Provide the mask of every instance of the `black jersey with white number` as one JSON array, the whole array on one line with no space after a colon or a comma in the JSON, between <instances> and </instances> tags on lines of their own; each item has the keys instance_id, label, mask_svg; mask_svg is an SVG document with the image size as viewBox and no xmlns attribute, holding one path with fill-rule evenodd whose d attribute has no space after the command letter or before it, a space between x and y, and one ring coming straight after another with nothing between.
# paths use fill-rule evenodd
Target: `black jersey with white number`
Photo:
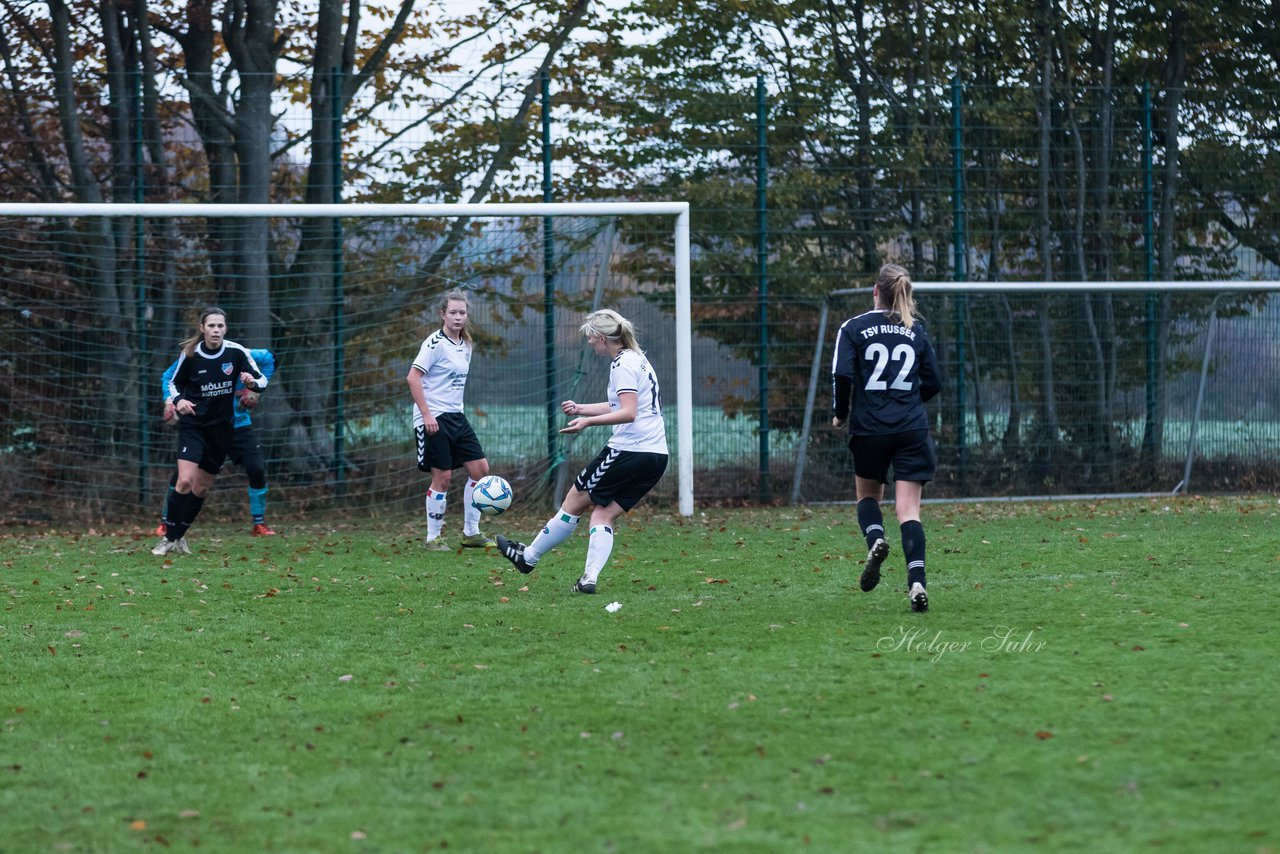
<instances>
[{"instance_id":1,"label":"black jersey with white number","mask_svg":"<svg viewBox=\"0 0 1280 854\"><path fill-rule=\"evenodd\" d=\"M877 308L846 320L837 334L832 370L835 418L848 419L849 434L862 436L897 433L929 428L929 421L923 403L938 393L941 384L936 357L922 322L917 319L909 329L898 316Z\"/></svg>"},{"instance_id":2,"label":"black jersey with white number","mask_svg":"<svg viewBox=\"0 0 1280 854\"><path fill-rule=\"evenodd\" d=\"M234 421L234 395L236 380L245 370L255 377L255 384L260 389L267 385L267 380L248 351L237 343L224 340L220 349L212 354L205 350L203 341L197 342L190 356L183 352L179 358L168 388L167 400L173 404L185 398L196 405L194 414L181 416L182 423L197 426L205 426Z\"/></svg>"}]
</instances>

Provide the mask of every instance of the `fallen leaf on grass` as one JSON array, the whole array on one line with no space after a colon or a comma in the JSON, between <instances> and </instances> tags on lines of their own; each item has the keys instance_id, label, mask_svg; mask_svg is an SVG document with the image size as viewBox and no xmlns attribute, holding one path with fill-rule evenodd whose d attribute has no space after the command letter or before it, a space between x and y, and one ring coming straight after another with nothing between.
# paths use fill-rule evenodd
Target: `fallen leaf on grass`
<instances>
[{"instance_id":1,"label":"fallen leaf on grass","mask_svg":"<svg viewBox=\"0 0 1280 854\"><path fill-rule=\"evenodd\" d=\"M1041 740L1047 740L1053 737L1052 733L1044 730L1040 730L1035 733L1036 737Z\"/></svg>"}]
</instances>

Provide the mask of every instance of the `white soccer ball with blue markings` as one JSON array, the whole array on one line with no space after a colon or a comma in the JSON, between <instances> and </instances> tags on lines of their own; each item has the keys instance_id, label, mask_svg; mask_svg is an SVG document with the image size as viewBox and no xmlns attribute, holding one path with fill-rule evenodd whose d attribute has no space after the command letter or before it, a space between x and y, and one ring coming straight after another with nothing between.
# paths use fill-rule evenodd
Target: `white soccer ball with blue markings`
<instances>
[{"instance_id":1,"label":"white soccer ball with blue markings","mask_svg":"<svg viewBox=\"0 0 1280 854\"><path fill-rule=\"evenodd\" d=\"M504 478L494 475L488 475L477 481L473 491L472 504L484 515L495 516L504 512L511 506L514 496L510 485Z\"/></svg>"}]
</instances>

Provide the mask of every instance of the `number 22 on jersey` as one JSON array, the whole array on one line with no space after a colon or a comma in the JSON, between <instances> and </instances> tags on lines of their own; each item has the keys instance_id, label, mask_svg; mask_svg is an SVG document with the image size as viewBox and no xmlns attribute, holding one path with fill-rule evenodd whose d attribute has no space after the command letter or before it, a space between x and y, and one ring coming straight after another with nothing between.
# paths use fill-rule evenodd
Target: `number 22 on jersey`
<instances>
[{"instance_id":1,"label":"number 22 on jersey","mask_svg":"<svg viewBox=\"0 0 1280 854\"><path fill-rule=\"evenodd\" d=\"M865 385L866 391L883 391L889 389L908 391L912 390L912 384L907 380L915 363L915 353L912 347L904 342L895 346L891 354L887 346L879 342L874 342L867 347L863 360L876 362ZM902 365L891 383L885 382L886 368L892 373L891 361L893 366Z\"/></svg>"}]
</instances>

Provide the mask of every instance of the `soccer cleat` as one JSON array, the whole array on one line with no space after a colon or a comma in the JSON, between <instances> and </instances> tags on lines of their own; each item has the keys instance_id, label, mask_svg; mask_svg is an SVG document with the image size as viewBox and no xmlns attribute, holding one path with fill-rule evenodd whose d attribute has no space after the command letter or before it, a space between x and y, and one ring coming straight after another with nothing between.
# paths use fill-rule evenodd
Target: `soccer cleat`
<instances>
[{"instance_id":1,"label":"soccer cleat","mask_svg":"<svg viewBox=\"0 0 1280 854\"><path fill-rule=\"evenodd\" d=\"M528 574L534 569L534 565L528 564L524 557L525 545L508 539L499 534L496 538L496 544L500 553L507 559L523 574Z\"/></svg>"},{"instance_id":2,"label":"soccer cleat","mask_svg":"<svg viewBox=\"0 0 1280 854\"><path fill-rule=\"evenodd\" d=\"M277 536L276 532L270 528L264 523L255 523L251 530L251 536L259 537L268 536Z\"/></svg>"},{"instance_id":3,"label":"soccer cleat","mask_svg":"<svg viewBox=\"0 0 1280 854\"><path fill-rule=\"evenodd\" d=\"M176 541L175 546L170 550L185 555L191 555L192 551L189 545L185 539L185 536Z\"/></svg>"},{"instance_id":4,"label":"soccer cleat","mask_svg":"<svg viewBox=\"0 0 1280 854\"><path fill-rule=\"evenodd\" d=\"M911 608L912 612L926 612L928 609L928 599L924 585L916 581L912 586L909 593Z\"/></svg>"},{"instance_id":5,"label":"soccer cleat","mask_svg":"<svg viewBox=\"0 0 1280 854\"><path fill-rule=\"evenodd\" d=\"M877 586L880 580L880 567L891 551L889 545L883 538L876 540L869 550L864 569L860 578L860 587L863 592L869 592Z\"/></svg>"},{"instance_id":6,"label":"soccer cleat","mask_svg":"<svg viewBox=\"0 0 1280 854\"><path fill-rule=\"evenodd\" d=\"M587 594L596 594L596 583L588 580L584 577L575 582L572 588L572 592Z\"/></svg>"},{"instance_id":7,"label":"soccer cleat","mask_svg":"<svg viewBox=\"0 0 1280 854\"><path fill-rule=\"evenodd\" d=\"M451 552L453 551L444 540L443 538L438 538L434 539L429 539L424 541L424 549L428 551L445 552Z\"/></svg>"},{"instance_id":8,"label":"soccer cleat","mask_svg":"<svg viewBox=\"0 0 1280 854\"><path fill-rule=\"evenodd\" d=\"M477 534L464 536L461 541L461 546L465 548L490 548L497 544L482 532L478 532Z\"/></svg>"},{"instance_id":9,"label":"soccer cleat","mask_svg":"<svg viewBox=\"0 0 1280 854\"><path fill-rule=\"evenodd\" d=\"M170 540L163 537L151 551L153 555L161 556L168 555L169 553L178 549L178 541Z\"/></svg>"},{"instance_id":10,"label":"soccer cleat","mask_svg":"<svg viewBox=\"0 0 1280 854\"><path fill-rule=\"evenodd\" d=\"M162 522L157 526L154 532L157 537L164 537L167 532L167 527L166 523Z\"/></svg>"}]
</instances>

